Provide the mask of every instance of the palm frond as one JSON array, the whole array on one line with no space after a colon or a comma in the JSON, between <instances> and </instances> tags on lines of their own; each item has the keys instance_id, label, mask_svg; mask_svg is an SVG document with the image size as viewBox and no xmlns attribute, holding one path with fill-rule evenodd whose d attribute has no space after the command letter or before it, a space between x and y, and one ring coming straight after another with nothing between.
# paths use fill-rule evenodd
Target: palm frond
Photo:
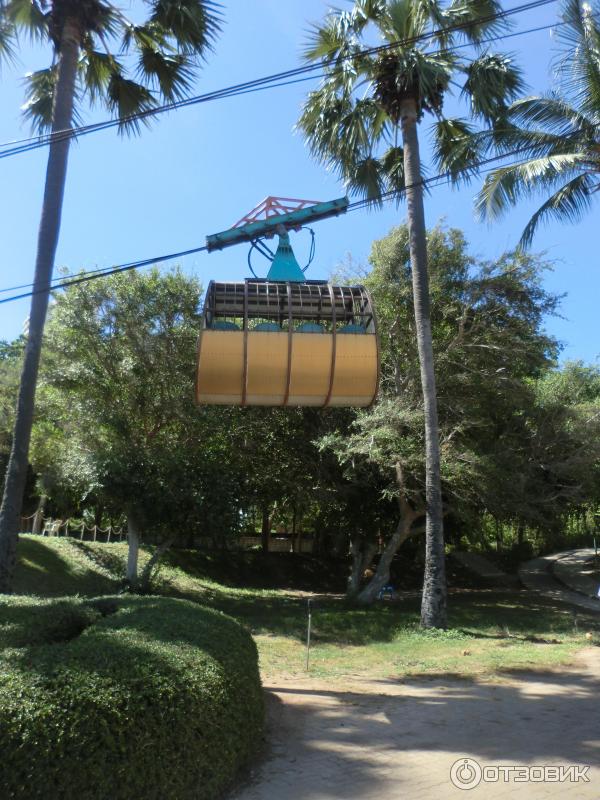
<instances>
[{"instance_id":1,"label":"palm frond","mask_svg":"<svg viewBox=\"0 0 600 800\"><path fill-rule=\"evenodd\" d=\"M10 62L14 62L16 56L15 43L16 38L14 25L6 21L0 16L0 66L3 61Z\"/></svg>"},{"instance_id":2,"label":"palm frond","mask_svg":"<svg viewBox=\"0 0 600 800\"><path fill-rule=\"evenodd\" d=\"M194 72L186 56L179 53L168 55L154 48L144 48L141 52L138 69L140 77L147 79L156 87L164 99L168 101L173 101L184 97L191 88Z\"/></svg>"},{"instance_id":3,"label":"palm frond","mask_svg":"<svg viewBox=\"0 0 600 800\"><path fill-rule=\"evenodd\" d=\"M480 160L481 152L474 128L465 119L455 118L444 118L436 121L432 127L434 159L438 172L449 173L453 182L463 181L467 182L476 172L476 163Z\"/></svg>"},{"instance_id":4,"label":"palm frond","mask_svg":"<svg viewBox=\"0 0 600 800\"><path fill-rule=\"evenodd\" d=\"M360 162L372 153L374 145L381 136L381 131L376 130L375 126L380 124L378 105L369 98L362 100L352 101L345 114L340 117L332 131L334 138L334 145L329 147L330 152L342 165L343 170L347 173L352 166Z\"/></svg>"},{"instance_id":5,"label":"palm frond","mask_svg":"<svg viewBox=\"0 0 600 800\"><path fill-rule=\"evenodd\" d=\"M573 223L579 221L585 212L590 208L592 196L598 188L598 183L594 183L592 176L588 174L581 174L574 178L556 191L532 216L522 234L519 244L520 249L527 249L531 244L539 225L553 218L561 222L568 222Z\"/></svg>"},{"instance_id":6,"label":"palm frond","mask_svg":"<svg viewBox=\"0 0 600 800\"><path fill-rule=\"evenodd\" d=\"M311 24L308 40L303 51L303 56L306 61L322 61L327 62L339 54L340 50L346 46L346 37L342 35L331 14L325 21L323 25Z\"/></svg>"},{"instance_id":7,"label":"palm frond","mask_svg":"<svg viewBox=\"0 0 600 800\"><path fill-rule=\"evenodd\" d=\"M479 43L482 39L497 35L504 32L510 27L510 23L505 19L497 17L502 10L502 5L496 0L452 0L447 10L450 23L454 25L462 25L458 35L475 44Z\"/></svg>"},{"instance_id":8,"label":"palm frond","mask_svg":"<svg viewBox=\"0 0 600 800\"><path fill-rule=\"evenodd\" d=\"M51 129L52 123L53 102L58 73L58 69L56 65L49 68L29 73L24 77L26 101L22 108L25 118L29 120L33 129L42 134Z\"/></svg>"},{"instance_id":9,"label":"palm frond","mask_svg":"<svg viewBox=\"0 0 600 800\"><path fill-rule=\"evenodd\" d=\"M150 123L147 118L133 116L145 111L149 111L156 106L156 100L148 88L137 82L127 78L119 71L114 71L111 75L106 91L107 103L110 110L120 120L119 131L129 133L139 133L142 126Z\"/></svg>"},{"instance_id":10,"label":"palm frond","mask_svg":"<svg viewBox=\"0 0 600 800\"><path fill-rule=\"evenodd\" d=\"M453 21L449 9L440 4L439 0L420 0L421 5L430 20L430 24L433 29L443 29L452 25ZM441 44L445 41L450 41L452 34L441 34L435 37L434 41Z\"/></svg>"},{"instance_id":11,"label":"palm frond","mask_svg":"<svg viewBox=\"0 0 600 800\"><path fill-rule=\"evenodd\" d=\"M382 18L386 10L386 0L356 0L352 13L352 24L353 30L357 33L361 33L366 26L371 22L376 22Z\"/></svg>"},{"instance_id":12,"label":"palm frond","mask_svg":"<svg viewBox=\"0 0 600 800\"><path fill-rule=\"evenodd\" d=\"M26 74L24 80L26 101L21 109L24 117L30 121L32 129L41 135L51 130L55 89L58 76L58 68L56 64L51 67ZM73 113L73 122L78 125L82 123L82 118L75 105ZM76 88L75 95L75 101L80 96Z\"/></svg>"},{"instance_id":13,"label":"palm frond","mask_svg":"<svg viewBox=\"0 0 600 800\"><path fill-rule=\"evenodd\" d=\"M332 158L338 147L338 131L343 120L352 112L353 105L350 93L339 94L328 83L309 93L303 107L301 115L296 127L303 132L308 142L312 154L321 161L326 163Z\"/></svg>"},{"instance_id":14,"label":"palm frond","mask_svg":"<svg viewBox=\"0 0 600 800\"><path fill-rule=\"evenodd\" d=\"M49 37L49 15L45 13L42 7L43 4L35 0L8 0L4 4L4 11L3 15L7 21L11 23L16 29L24 31L32 40L43 40Z\"/></svg>"},{"instance_id":15,"label":"palm frond","mask_svg":"<svg viewBox=\"0 0 600 800\"><path fill-rule=\"evenodd\" d=\"M80 60L79 69L84 85L88 92L92 106L104 98L110 82L113 73L122 69L121 65L112 55L92 49L85 49Z\"/></svg>"},{"instance_id":16,"label":"palm frond","mask_svg":"<svg viewBox=\"0 0 600 800\"><path fill-rule=\"evenodd\" d=\"M423 35L427 30L430 24L429 4L420 0L388 0L386 11L379 21L380 27L385 39L389 42L410 39Z\"/></svg>"},{"instance_id":17,"label":"palm frond","mask_svg":"<svg viewBox=\"0 0 600 800\"><path fill-rule=\"evenodd\" d=\"M528 129L515 125L506 117L502 117L487 130L475 134L482 148L482 154L492 151L497 153L512 154L519 153L521 158L532 158L582 152L581 144L577 136L566 136L539 129Z\"/></svg>"},{"instance_id":18,"label":"palm frond","mask_svg":"<svg viewBox=\"0 0 600 800\"><path fill-rule=\"evenodd\" d=\"M144 48L159 47L164 47L165 49L172 50L169 44L166 30L161 26L154 23L149 23L140 25L136 25L132 23L128 23L124 26L122 38L122 53L129 53L134 49L143 50Z\"/></svg>"},{"instance_id":19,"label":"palm frond","mask_svg":"<svg viewBox=\"0 0 600 800\"><path fill-rule=\"evenodd\" d=\"M164 29L174 41L180 52L204 57L212 48L215 39L221 29L221 5L211 0L151 0L152 11L150 21Z\"/></svg>"},{"instance_id":20,"label":"palm frond","mask_svg":"<svg viewBox=\"0 0 600 800\"><path fill-rule=\"evenodd\" d=\"M582 35L584 34L582 21L583 3L578 0L563 0L560 18L564 24L556 29L556 36L557 40L561 46L562 54L557 62L558 65L565 58L567 53L572 53L579 45Z\"/></svg>"},{"instance_id":21,"label":"palm frond","mask_svg":"<svg viewBox=\"0 0 600 800\"><path fill-rule=\"evenodd\" d=\"M322 25L311 25L308 39L302 55L308 61L321 61L325 64L340 66L343 59L347 59L351 55L359 53L359 41L356 35L354 23L350 12L335 11L328 14Z\"/></svg>"},{"instance_id":22,"label":"palm frond","mask_svg":"<svg viewBox=\"0 0 600 800\"><path fill-rule=\"evenodd\" d=\"M102 0L92 0L92 2L80 2L80 25L84 34L94 35L95 34L104 41L111 37L116 37L122 29L123 25L127 24L127 20L120 11L113 3Z\"/></svg>"},{"instance_id":23,"label":"palm frond","mask_svg":"<svg viewBox=\"0 0 600 800\"><path fill-rule=\"evenodd\" d=\"M381 162L375 157L370 156L351 166L353 168L347 172L345 176L347 189L350 195L358 195L366 199L371 201L373 205L380 206L382 203L381 196L385 187L385 179Z\"/></svg>"},{"instance_id":24,"label":"palm frond","mask_svg":"<svg viewBox=\"0 0 600 800\"><path fill-rule=\"evenodd\" d=\"M575 107L564 99L556 95L549 96L541 96L527 97L514 101L507 110L507 115L518 125L524 126L528 129L539 126L561 137L572 136L578 132L594 138L598 135L598 126L594 119Z\"/></svg>"},{"instance_id":25,"label":"palm frond","mask_svg":"<svg viewBox=\"0 0 600 800\"><path fill-rule=\"evenodd\" d=\"M524 197L529 197L539 192L553 191L557 187L579 176L585 166L584 158L579 154L565 154L525 160L519 163L500 167L487 176L482 188L475 201L475 209L479 219L496 220L511 206Z\"/></svg>"},{"instance_id":26,"label":"palm frond","mask_svg":"<svg viewBox=\"0 0 600 800\"><path fill-rule=\"evenodd\" d=\"M384 178L386 191L393 191L398 193L398 197L400 197L405 188L404 161L404 152L402 147L394 146L385 151L381 159L381 167Z\"/></svg>"},{"instance_id":27,"label":"palm frond","mask_svg":"<svg viewBox=\"0 0 600 800\"><path fill-rule=\"evenodd\" d=\"M557 75L563 90L573 103L587 113L594 115L596 120L600 120L600 18L598 9L581 0L566 0L563 7L563 24L558 33L558 38L564 47L557 65Z\"/></svg>"},{"instance_id":28,"label":"palm frond","mask_svg":"<svg viewBox=\"0 0 600 800\"><path fill-rule=\"evenodd\" d=\"M507 105L516 99L525 89L525 84L521 72L516 66L513 58L507 55L493 54L485 54L470 62L465 69L466 78L462 94L470 99L473 115L481 117L488 122L492 122L505 112Z\"/></svg>"}]
</instances>

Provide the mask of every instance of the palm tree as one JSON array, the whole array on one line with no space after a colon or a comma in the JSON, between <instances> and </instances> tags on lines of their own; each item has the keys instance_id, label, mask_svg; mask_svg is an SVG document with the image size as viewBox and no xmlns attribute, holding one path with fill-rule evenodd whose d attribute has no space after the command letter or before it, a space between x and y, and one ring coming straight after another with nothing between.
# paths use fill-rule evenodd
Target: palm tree
<instances>
[{"instance_id":1,"label":"palm tree","mask_svg":"<svg viewBox=\"0 0 600 800\"><path fill-rule=\"evenodd\" d=\"M20 37L27 35L48 46L51 54L51 66L27 75L27 102L24 111L40 132L52 131L39 233L28 334L18 398L16 418L0 513L0 592L10 592L16 557L16 547L27 467L39 361L60 224L72 124L79 105L86 99L91 106L103 106L122 121L121 130L137 131L141 120L132 115L152 109L161 102L170 102L184 97L191 87L195 71L209 50L219 29L217 5L210 0L146 0L148 15L144 23L133 24L116 4L102 0L0 0L0 56L13 57Z\"/></svg>"},{"instance_id":2,"label":"palm tree","mask_svg":"<svg viewBox=\"0 0 600 800\"><path fill-rule=\"evenodd\" d=\"M496 0L453 0L447 7L434 0L355 0L352 10L329 12L323 24L314 27L306 54L308 60L321 62L325 74L320 86L308 95L299 123L314 156L336 170L351 191L377 203L388 192L407 199L414 308L424 406L426 478L426 551L421 618L423 627L444 627L446 623L446 589L437 401L429 308L426 232L418 128L426 113L433 117L432 135L435 166L457 177L477 159L479 150L473 138L473 123L464 118L446 118L442 112L444 98L455 85L469 101L471 118L493 128L509 102L517 97L523 84L509 57L486 52L478 46L482 39L504 27ZM365 54L365 45L376 33L387 47ZM466 49L455 49L457 44L466 45Z\"/></svg>"},{"instance_id":3,"label":"palm tree","mask_svg":"<svg viewBox=\"0 0 600 800\"><path fill-rule=\"evenodd\" d=\"M556 65L557 91L546 96L521 99L512 104L507 111L507 119L511 124L496 137L494 144L501 153L523 150L526 155L515 163L500 167L489 174L476 200L476 209L482 219L495 220L522 198L541 195L547 198L533 215L522 233L520 244L524 248L530 245L540 223L553 218L567 222L577 221L590 207L593 196L600 188L600 10L578 0L568 0L564 7L562 21L557 28L557 37L562 47Z\"/></svg>"}]
</instances>

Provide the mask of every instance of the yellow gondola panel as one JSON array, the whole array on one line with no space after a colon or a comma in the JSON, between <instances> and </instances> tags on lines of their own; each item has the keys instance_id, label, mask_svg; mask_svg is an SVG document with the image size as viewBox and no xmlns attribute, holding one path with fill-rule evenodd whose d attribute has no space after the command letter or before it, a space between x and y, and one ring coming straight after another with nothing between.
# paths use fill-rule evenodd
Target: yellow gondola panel
<instances>
[{"instance_id":1,"label":"yellow gondola panel","mask_svg":"<svg viewBox=\"0 0 600 800\"><path fill-rule=\"evenodd\" d=\"M320 281L299 285L247 281L243 284L210 284L205 307L204 326L199 339L196 390L196 401L201 404L276 406L369 406L376 397L379 375L378 338L370 299L363 287L332 287Z\"/></svg>"}]
</instances>

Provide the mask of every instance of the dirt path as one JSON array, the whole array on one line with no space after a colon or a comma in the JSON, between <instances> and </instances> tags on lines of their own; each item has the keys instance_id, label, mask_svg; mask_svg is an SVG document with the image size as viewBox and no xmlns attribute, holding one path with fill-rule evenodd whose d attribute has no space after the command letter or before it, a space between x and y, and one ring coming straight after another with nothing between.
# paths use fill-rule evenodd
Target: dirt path
<instances>
[{"instance_id":1,"label":"dirt path","mask_svg":"<svg viewBox=\"0 0 600 800\"><path fill-rule=\"evenodd\" d=\"M577 591L573 591L569 589L555 577L552 569L553 565L557 560L569 555L576 551L569 551L541 557L523 563L519 569L519 578L526 588L540 593L554 600L570 604L596 613L600 612L600 601L586 596Z\"/></svg>"},{"instance_id":2,"label":"dirt path","mask_svg":"<svg viewBox=\"0 0 600 800\"><path fill-rule=\"evenodd\" d=\"M269 751L246 785L236 791L230 800L438 800L442 798L533 798L568 798L572 800L599 800L600 788L600 648L586 648L576 665L561 673L518 673L496 681L466 681L443 676L403 681L283 682L267 687L269 698ZM506 768L536 765L563 767L570 765L589 766L587 783L572 770L562 782L539 779L561 777L558 771L533 770L530 782L514 780L525 775ZM476 778L480 767L484 770L481 782L467 792L451 784L451 767L459 759L464 767L456 780ZM466 757L477 762L464 765Z\"/></svg>"},{"instance_id":3,"label":"dirt path","mask_svg":"<svg viewBox=\"0 0 600 800\"><path fill-rule=\"evenodd\" d=\"M579 593L593 598L597 601L600 576L597 571L600 566L600 556L596 556L594 548L583 548L560 553L560 557L553 561L552 568L554 576L568 588ZM600 602L597 602L598 607L600 611Z\"/></svg>"}]
</instances>

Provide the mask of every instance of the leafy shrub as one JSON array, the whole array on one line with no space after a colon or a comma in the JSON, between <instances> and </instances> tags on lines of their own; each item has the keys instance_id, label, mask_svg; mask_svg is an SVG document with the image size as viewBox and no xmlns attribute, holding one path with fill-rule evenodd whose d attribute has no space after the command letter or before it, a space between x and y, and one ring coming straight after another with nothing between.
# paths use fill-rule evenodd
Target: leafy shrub
<instances>
[{"instance_id":1,"label":"leafy shrub","mask_svg":"<svg viewBox=\"0 0 600 800\"><path fill-rule=\"evenodd\" d=\"M199 800L216 797L254 750L260 738L263 720L263 704L255 646L249 634L230 617L187 601L163 598L126 596L96 600L66 599L45 601L21 597L6 598L0 604L0 740L0 794L2 798L81 800Z\"/></svg>"},{"instance_id":2,"label":"leafy shrub","mask_svg":"<svg viewBox=\"0 0 600 800\"><path fill-rule=\"evenodd\" d=\"M11 603L7 608L6 601L2 605L2 618L0 622L0 649L9 648L19 648L68 641L77 637L101 616L100 610L82 602L69 599L61 600L43 600L33 597L19 597L17 603Z\"/></svg>"}]
</instances>

